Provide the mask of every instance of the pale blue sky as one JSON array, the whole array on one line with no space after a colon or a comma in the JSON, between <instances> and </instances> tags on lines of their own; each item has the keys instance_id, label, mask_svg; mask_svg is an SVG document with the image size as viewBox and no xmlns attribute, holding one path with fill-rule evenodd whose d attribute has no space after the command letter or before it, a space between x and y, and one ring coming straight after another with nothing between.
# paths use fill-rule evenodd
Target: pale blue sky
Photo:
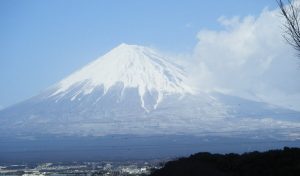
<instances>
[{"instance_id":1,"label":"pale blue sky","mask_svg":"<svg viewBox=\"0 0 300 176\"><path fill-rule=\"evenodd\" d=\"M188 0L184 1L162 0L91 0L47 0L0 0L0 107L6 107L37 94L49 86L55 83L74 71L100 56L112 48L123 42L130 44L136 44L152 46L164 51L176 53L186 53L191 52L197 43L196 36L201 29L217 29L221 27L217 21L220 16L227 16L227 17L252 15L257 16L266 6L273 10L276 6L276 0L232 0L220 1Z\"/></svg>"}]
</instances>

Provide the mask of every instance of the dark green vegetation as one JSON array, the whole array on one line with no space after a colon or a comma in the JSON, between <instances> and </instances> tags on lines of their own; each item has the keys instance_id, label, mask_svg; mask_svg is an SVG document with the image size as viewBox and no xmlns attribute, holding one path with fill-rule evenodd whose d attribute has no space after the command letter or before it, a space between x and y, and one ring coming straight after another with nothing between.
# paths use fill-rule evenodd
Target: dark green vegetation
<instances>
[{"instance_id":1,"label":"dark green vegetation","mask_svg":"<svg viewBox=\"0 0 300 176\"><path fill-rule=\"evenodd\" d=\"M150 176L300 176L300 148L288 148L286 147L282 150L272 150L265 152L257 152L245 153L241 155L235 154L227 154L223 155L219 154L203 153L198 153L191 156L187 158L181 158L177 160L173 161L167 162L164 167L160 169L153 172Z\"/></svg>"}]
</instances>

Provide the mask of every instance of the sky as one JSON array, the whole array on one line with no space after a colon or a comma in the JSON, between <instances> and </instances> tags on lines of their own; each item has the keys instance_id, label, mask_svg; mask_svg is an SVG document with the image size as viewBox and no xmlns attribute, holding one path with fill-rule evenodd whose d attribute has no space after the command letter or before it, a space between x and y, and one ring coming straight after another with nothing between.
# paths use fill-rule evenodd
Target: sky
<instances>
[{"instance_id":1,"label":"sky","mask_svg":"<svg viewBox=\"0 0 300 176\"><path fill-rule=\"evenodd\" d=\"M269 27L268 22L276 17L269 17L277 6L275 0L245 0L207 1L197 0L175 1L143 0L145 1L131 0L124 1L110 0L97 1L93 0L86 1L80 0L29 0L25 1L13 0L1 0L0 5L0 108L4 108L31 97L37 94L93 60L104 54L121 43L135 44L149 46L170 53L193 55L196 68L192 69L199 75L195 82L206 82L199 87L220 89L224 91L244 92L245 88L239 85L238 81L247 80L244 85L253 85L253 79L262 76L253 74L254 72L269 73L258 80L261 85L251 89L260 98L267 100L266 89L275 85L280 88L272 90L278 95L287 98L286 94L293 93L297 94L298 84L293 83L292 77L288 84L276 81L266 85L261 83L273 76L280 73L274 73L283 61L279 61L271 71L266 71L267 60L253 60L248 58L269 58L270 63L273 57L260 50L278 51L278 48L285 48L278 55L282 56L284 52L288 50L288 46L281 42L277 46L272 45L275 36L276 41L281 40L277 26L275 32ZM250 69L234 82L225 84L224 80L231 78L240 70L245 70L245 68ZM249 28L255 33L251 40L251 48L248 48L246 34ZM262 68L253 71L245 63L255 65L260 62ZM294 74L288 64L283 71L287 71L289 76ZM260 43L258 50L256 44L262 41L267 33L268 42ZM234 48L240 40L245 41L241 48ZM223 53L227 53L222 61L218 58ZM222 64L224 59L234 64ZM226 74L219 73L222 69L226 70ZM244 96L252 96L244 93L240 93ZM219 65L218 70L213 66ZM228 53L225 49L232 51ZM219 55L214 54L218 51ZM240 57L243 61L238 60Z\"/></svg>"}]
</instances>

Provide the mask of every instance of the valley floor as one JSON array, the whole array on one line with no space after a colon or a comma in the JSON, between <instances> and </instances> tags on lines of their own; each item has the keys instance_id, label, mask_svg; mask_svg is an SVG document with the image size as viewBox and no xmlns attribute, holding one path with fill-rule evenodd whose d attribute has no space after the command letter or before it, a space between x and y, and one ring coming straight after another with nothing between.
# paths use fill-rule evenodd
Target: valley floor
<instances>
[{"instance_id":1,"label":"valley floor","mask_svg":"<svg viewBox=\"0 0 300 176\"><path fill-rule=\"evenodd\" d=\"M71 176L76 175L95 176L99 175L100 176L109 176L113 175L118 176L136 176L149 175L154 169L159 169L158 165L159 161L138 161L116 162L108 162L102 161L104 162L70 162L40 163L13 164L0 164L0 175L7 176L13 176L17 175L28 176Z\"/></svg>"},{"instance_id":2,"label":"valley floor","mask_svg":"<svg viewBox=\"0 0 300 176\"><path fill-rule=\"evenodd\" d=\"M232 153L226 154L213 154L206 152L197 153L190 156L166 162L166 160L149 160L127 161L120 161L82 162L47 162L13 163L0 163L0 175L7 176L13 176L17 175L28 176L71 176L75 175L96 176L148 176L197 176L201 175L206 176L275 176L297 176L300 172L300 148L291 148L285 147L280 150L271 150L263 152L256 151L247 153L239 154Z\"/></svg>"}]
</instances>

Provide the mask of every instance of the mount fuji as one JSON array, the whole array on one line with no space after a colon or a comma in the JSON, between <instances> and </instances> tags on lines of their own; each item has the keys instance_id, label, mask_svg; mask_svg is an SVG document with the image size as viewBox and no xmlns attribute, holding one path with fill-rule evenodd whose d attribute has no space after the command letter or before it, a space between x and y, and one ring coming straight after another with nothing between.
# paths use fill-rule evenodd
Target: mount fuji
<instances>
[{"instance_id":1,"label":"mount fuji","mask_svg":"<svg viewBox=\"0 0 300 176\"><path fill-rule=\"evenodd\" d=\"M300 112L283 108L265 103L250 100L217 92L202 92L188 84L188 74L182 66L172 63L169 58L150 48L134 45L121 44L106 54L52 86L40 94L20 103L0 111L0 135L56 135L95 136L118 135L176 135L180 134L201 136L202 135L216 135L220 136L233 135L249 135L253 137L270 137L284 139L300 139Z\"/></svg>"}]
</instances>

